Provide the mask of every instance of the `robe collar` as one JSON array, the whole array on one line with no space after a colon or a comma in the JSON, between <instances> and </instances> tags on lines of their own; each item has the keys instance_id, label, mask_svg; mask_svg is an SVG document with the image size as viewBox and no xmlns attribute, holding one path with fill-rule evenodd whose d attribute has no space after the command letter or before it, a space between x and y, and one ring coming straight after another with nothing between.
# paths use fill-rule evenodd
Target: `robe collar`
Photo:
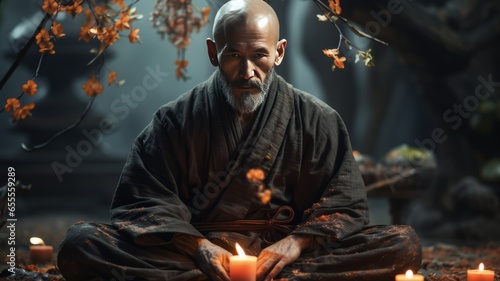
<instances>
[{"instance_id":1,"label":"robe collar","mask_svg":"<svg viewBox=\"0 0 500 281\"><path fill-rule=\"evenodd\" d=\"M211 173L224 176L212 180L217 184L220 195L209 216L216 220L245 219L253 200L256 195L250 183L246 178L247 170L254 168L261 168L267 176L272 167L284 138L293 110L293 88L273 71L268 75L272 75L272 81L264 102L255 113L255 118L246 135L241 128L237 112L230 106L222 92L216 76L221 74L214 73L211 77L213 95L209 100L209 112L211 120Z\"/></svg>"}]
</instances>

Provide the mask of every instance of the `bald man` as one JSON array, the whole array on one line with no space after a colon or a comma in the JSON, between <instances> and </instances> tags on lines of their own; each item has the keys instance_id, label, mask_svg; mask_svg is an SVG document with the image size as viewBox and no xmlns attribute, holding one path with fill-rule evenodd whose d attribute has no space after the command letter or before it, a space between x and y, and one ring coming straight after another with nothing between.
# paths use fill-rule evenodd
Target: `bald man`
<instances>
[{"instance_id":1,"label":"bald man","mask_svg":"<svg viewBox=\"0 0 500 281\"><path fill-rule=\"evenodd\" d=\"M418 272L421 261L421 244L413 229L407 226L368 226L368 210L365 188L352 152L346 127L337 112L321 101L285 82L273 69L283 61L287 41L279 38L279 22L273 9L262 0L232 0L223 5L215 17L212 39L207 39L208 58L216 69L209 79L158 110L150 123L135 141L122 173L111 207L111 225L93 222L76 224L70 228L59 249L58 266L66 280L230 280L229 258L236 253L235 248L237 242L248 254L257 256L257 280L394 280L394 275L410 269Z\"/></svg>"}]
</instances>

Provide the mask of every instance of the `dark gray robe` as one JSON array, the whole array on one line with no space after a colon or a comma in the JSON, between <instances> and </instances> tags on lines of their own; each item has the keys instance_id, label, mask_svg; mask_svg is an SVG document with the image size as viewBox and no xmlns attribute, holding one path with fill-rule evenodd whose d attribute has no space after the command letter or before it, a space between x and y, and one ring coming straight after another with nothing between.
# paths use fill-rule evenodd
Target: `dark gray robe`
<instances>
[{"instance_id":1,"label":"dark gray robe","mask_svg":"<svg viewBox=\"0 0 500 281\"><path fill-rule=\"evenodd\" d=\"M353 157L347 130L338 113L320 100L291 86L273 72L274 79L269 91L253 122L246 131L242 129L236 112L227 103L215 78L216 73L211 78L157 111L149 125L136 139L122 173L111 207L112 225L91 223L72 226L61 246L58 263L63 275L69 280L87 280L91 277L101 276L105 281L120 273L138 280L203 280L207 277L200 271L194 261L181 254L171 240L177 233L206 238L232 252L236 241L250 254L257 255L267 244L264 240L275 241L290 233L268 232L264 238L261 231L228 231L224 229L201 232L195 226L200 222L220 222L269 219L279 207L290 206L295 215L283 214L290 219L291 233L314 235L317 247L303 253L297 261L282 272L283 277L300 280L382 280L411 267L415 271L420 266L421 252L418 238L411 228L390 226L367 228L368 212L365 188L356 163ZM271 202L263 204L257 196L257 187L246 178L247 171L253 168L262 169L266 175L263 183L272 193ZM90 250L82 251L83 245L75 245L75 241L85 236ZM78 273L87 277L79 279Z\"/></svg>"}]
</instances>

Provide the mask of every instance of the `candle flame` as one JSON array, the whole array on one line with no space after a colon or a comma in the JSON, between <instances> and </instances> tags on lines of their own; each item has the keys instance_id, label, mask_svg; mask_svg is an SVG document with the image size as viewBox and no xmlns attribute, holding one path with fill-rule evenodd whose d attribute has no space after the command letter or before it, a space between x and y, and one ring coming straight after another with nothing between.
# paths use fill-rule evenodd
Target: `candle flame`
<instances>
[{"instance_id":1,"label":"candle flame","mask_svg":"<svg viewBox=\"0 0 500 281\"><path fill-rule=\"evenodd\" d=\"M412 270L407 270L406 273L406 278L413 278L413 274Z\"/></svg>"},{"instance_id":2,"label":"candle flame","mask_svg":"<svg viewBox=\"0 0 500 281\"><path fill-rule=\"evenodd\" d=\"M480 271L483 271L484 269L484 264L482 263L480 263L479 268Z\"/></svg>"},{"instance_id":3,"label":"candle flame","mask_svg":"<svg viewBox=\"0 0 500 281\"><path fill-rule=\"evenodd\" d=\"M237 251L239 256L241 257L245 257L246 256L243 250L239 244L237 242L235 245L236 251Z\"/></svg>"},{"instance_id":4,"label":"candle flame","mask_svg":"<svg viewBox=\"0 0 500 281\"><path fill-rule=\"evenodd\" d=\"M44 241L41 238L37 237L31 237L30 239L30 243L34 244L35 245L45 245Z\"/></svg>"}]
</instances>

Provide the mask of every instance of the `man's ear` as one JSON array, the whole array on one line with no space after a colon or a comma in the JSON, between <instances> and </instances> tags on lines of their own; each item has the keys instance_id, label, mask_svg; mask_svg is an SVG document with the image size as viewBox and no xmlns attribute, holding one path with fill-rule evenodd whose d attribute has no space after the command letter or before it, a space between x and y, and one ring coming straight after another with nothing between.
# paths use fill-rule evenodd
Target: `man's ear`
<instances>
[{"instance_id":1,"label":"man's ear","mask_svg":"<svg viewBox=\"0 0 500 281\"><path fill-rule=\"evenodd\" d=\"M281 39L277 44L276 53L275 66L276 66L280 65L283 59L285 54L285 50L287 43L286 39Z\"/></svg>"},{"instance_id":2,"label":"man's ear","mask_svg":"<svg viewBox=\"0 0 500 281\"><path fill-rule=\"evenodd\" d=\"M214 66L218 66L219 64L217 56L217 50L215 42L212 39L208 38L207 38L206 42L207 46L208 56L212 65Z\"/></svg>"}]
</instances>

